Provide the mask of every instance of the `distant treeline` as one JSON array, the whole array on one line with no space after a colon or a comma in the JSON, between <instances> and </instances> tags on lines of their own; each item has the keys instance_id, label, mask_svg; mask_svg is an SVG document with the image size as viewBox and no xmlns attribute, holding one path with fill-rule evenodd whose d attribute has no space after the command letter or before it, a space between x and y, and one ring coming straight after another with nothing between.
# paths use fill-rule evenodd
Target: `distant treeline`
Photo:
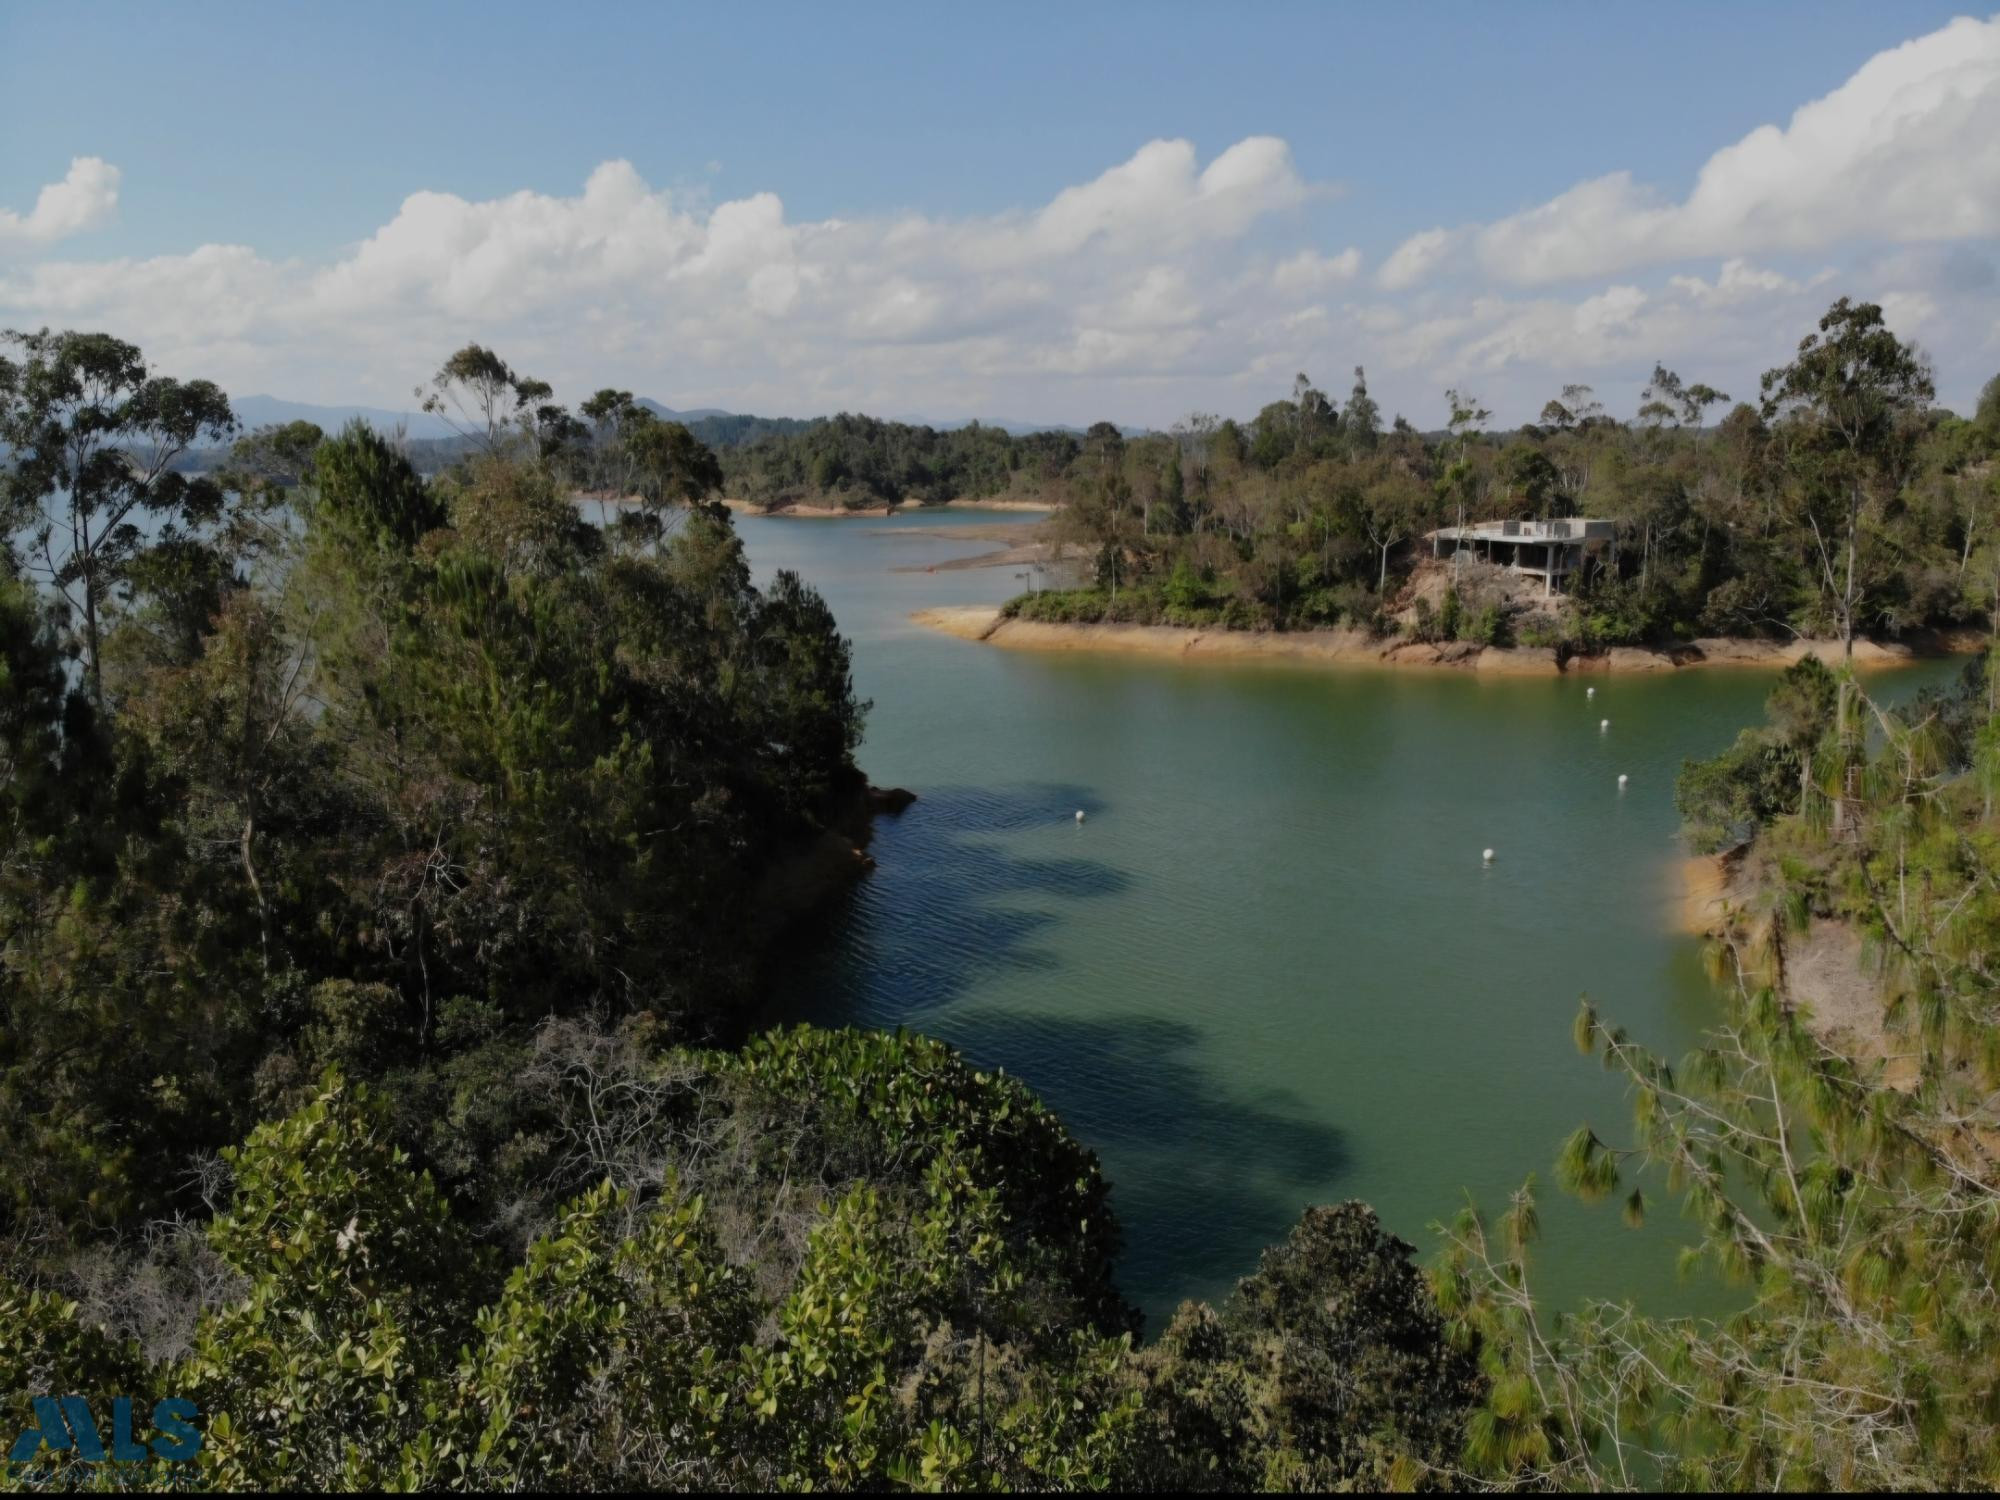
<instances>
[{"instance_id":1,"label":"distant treeline","mask_svg":"<svg viewBox=\"0 0 2000 1500\"><path fill-rule=\"evenodd\" d=\"M803 502L859 509L891 504L939 504L954 500L1011 498L1062 501L1085 443L1101 431L1117 436L1117 428L1102 423L1083 436L1059 429L1014 436L1002 428L974 423L948 431L845 413L789 432L768 434L721 453L727 494L765 507Z\"/></svg>"},{"instance_id":2,"label":"distant treeline","mask_svg":"<svg viewBox=\"0 0 2000 1500\"><path fill-rule=\"evenodd\" d=\"M1444 431L1426 435L1398 416L1385 431L1360 369L1342 407L1300 375L1291 394L1243 424L1194 415L1167 434L1129 441L1094 427L1064 473L1060 534L1093 568L1088 587L1021 598L1015 612L1043 619L1282 629L1333 625L1575 649L1710 636L1896 636L1924 628L1982 624L2000 610L2000 540L1993 521L2000 496L2000 380L1989 383L1971 420L1937 407L1927 362L1885 327L1879 307L1841 300L1749 402L1657 367L1632 420L1614 418L1586 385L1567 385L1532 425L1497 433L1476 397L1451 389ZM1454 523L1577 516L1612 520L1615 537L1558 607L1526 603L1483 568L1439 600L1406 588L1430 531Z\"/></svg>"},{"instance_id":3,"label":"distant treeline","mask_svg":"<svg viewBox=\"0 0 2000 1500\"><path fill-rule=\"evenodd\" d=\"M697 439L712 449L722 450L773 439L788 438L808 430L825 419L819 418L805 419L726 413L698 416L672 416L664 411L657 414L683 423Z\"/></svg>"},{"instance_id":4,"label":"distant treeline","mask_svg":"<svg viewBox=\"0 0 2000 1500\"><path fill-rule=\"evenodd\" d=\"M679 414L642 398L631 403L638 410L685 428L696 441L715 451L803 433L825 420L770 417L731 413ZM422 474L438 474L480 453L486 445L484 435L467 432L445 436L413 436L377 421L376 428ZM212 442L195 445L174 457L173 469L186 474L211 473L228 467L232 460L231 444Z\"/></svg>"}]
</instances>

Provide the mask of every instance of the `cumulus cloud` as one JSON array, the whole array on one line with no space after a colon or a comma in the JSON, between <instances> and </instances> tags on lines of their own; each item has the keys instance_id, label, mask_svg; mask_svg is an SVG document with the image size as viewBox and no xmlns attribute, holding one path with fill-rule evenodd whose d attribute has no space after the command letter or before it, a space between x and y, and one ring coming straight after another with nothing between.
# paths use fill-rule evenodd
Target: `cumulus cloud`
<instances>
[{"instance_id":1,"label":"cumulus cloud","mask_svg":"<svg viewBox=\"0 0 2000 1500\"><path fill-rule=\"evenodd\" d=\"M1376 278L1385 290L1398 291L1410 287L1428 276L1433 269L1446 262L1458 247L1463 236L1441 228L1435 228L1412 235L1398 246L1384 262Z\"/></svg>"},{"instance_id":2,"label":"cumulus cloud","mask_svg":"<svg viewBox=\"0 0 2000 1500\"><path fill-rule=\"evenodd\" d=\"M1787 355L1837 294L1864 296L1936 357L1945 399L1965 401L2000 361L2000 22L1961 22L1871 59L1836 91L1707 159L1686 199L1674 202L1620 174L1584 183L1539 208L1491 224L1433 228L1409 237L1369 268L1362 246L1314 241L1299 210L1332 192L1302 176L1284 140L1252 136L1204 161L1189 141L1161 140L1033 205L974 217L906 215L798 220L768 191L719 203L654 187L626 160L603 162L573 194L524 191L482 200L426 189L332 260L276 259L240 244L113 261L17 256L0 265L0 326L97 326L137 340L163 368L311 401L396 402L449 350L477 338L572 399L609 382L677 404L799 415L838 410L1166 423L1190 409L1252 413L1305 369L1334 384L1360 362L1379 401L1427 426L1439 419L1446 385L1471 387L1504 423L1530 418L1566 382L1594 383L1614 411L1628 411L1656 360L1738 394ZM116 170L82 159L21 224L47 239L110 211Z\"/></svg>"},{"instance_id":3,"label":"cumulus cloud","mask_svg":"<svg viewBox=\"0 0 2000 1500\"><path fill-rule=\"evenodd\" d=\"M743 390L795 409L862 402L874 375L904 383L899 405L943 379L969 391L1015 375L1140 370L1147 360L1182 360L1213 340L1215 321L1256 301L1328 286L1354 275L1360 254L1300 254L1262 283L1232 277L1252 235L1320 191L1299 176L1285 142L1253 136L1202 164L1188 141L1154 141L1094 179L1060 191L1039 209L978 218L792 222L778 196L763 192L710 207L649 186L628 161L601 164L574 197L524 191L480 202L439 190L411 193L393 217L332 264L266 260L249 247L208 245L183 255L101 262L51 260L0 273L0 315L15 321L95 322L139 338L162 355L242 383L269 379L310 348L323 388L329 376L383 394L383 361L400 385L462 339L479 337L547 377L683 385L692 362L716 397Z\"/></svg>"},{"instance_id":4,"label":"cumulus cloud","mask_svg":"<svg viewBox=\"0 0 2000 1500\"><path fill-rule=\"evenodd\" d=\"M1273 284L1280 293L1313 293L1353 280L1358 274L1363 260L1359 248L1350 247L1335 256L1325 256L1313 250L1304 250L1280 262L1272 273Z\"/></svg>"},{"instance_id":5,"label":"cumulus cloud","mask_svg":"<svg viewBox=\"0 0 2000 1500\"><path fill-rule=\"evenodd\" d=\"M26 215L0 207L0 247L43 245L106 224L116 215L121 170L98 157L74 157L63 180L41 187L33 208Z\"/></svg>"},{"instance_id":6,"label":"cumulus cloud","mask_svg":"<svg viewBox=\"0 0 2000 1500\"><path fill-rule=\"evenodd\" d=\"M1582 182L1541 205L1493 223L1456 230L1433 229L1407 239L1383 267L1384 286L1407 286L1455 258L1496 279L1525 284L1575 280L1685 258L1812 250L1859 239L1916 242L1992 237L2000 233L2000 15L1986 21L1964 18L1871 58L1836 90L1797 109L1785 127L1767 124L1708 157L1687 197L1676 202L1623 170Z\"/></svg>"}]
</instances>

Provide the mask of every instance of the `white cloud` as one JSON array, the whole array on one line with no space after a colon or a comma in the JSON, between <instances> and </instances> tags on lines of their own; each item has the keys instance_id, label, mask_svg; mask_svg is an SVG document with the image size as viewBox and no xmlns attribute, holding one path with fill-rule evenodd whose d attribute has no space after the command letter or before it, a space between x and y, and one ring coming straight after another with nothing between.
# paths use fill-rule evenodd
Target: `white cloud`
<instances>
[{"instance_id":1,"label":"white cloud","mask_svg":"<svg viewBox=\"0 0 2000 1500\"><path fill-rule=\"evenodd\" d=\"M1669 278L1669 285L1703 305L1721 307L1754 300L1768 295L1798 293L1806 286L1823 284L1833 273L1824 272L1803 283L1776 271L1756 266L1740 257L1724 261L1712 283L1696 275L1677 275Z\"/></svg>"},{"instance_id":2,"label":"white cloud","mask_svg":"<svg viewBox=\"0 0 2000 1500\"><path fill-rule=\"evenodd\" d=\"M1569 380L1594 383L1614 411L1629 411L1655 360L1743 395L1842 292L1880 302L1898 332L1922 339L1937 361L1946 400L1969 398L2000 358L2000 23L1962 22L1867 61L1843 87L1709 159L1685 201L1669 201L1621 173L1584 183L1537 209L1486 226L1436 227L1408 237L1367 274L1363 248L1304 235L1299 208L1331 191L1302 177L1284 141L1253 136L1203 163L1190 142L1162 139L1038 204L981 216L793 219L773 192L725 200L651 186L628 161L602 163L573 195L524 191L484 200L422 190L330 261L278 260L242 244L110 261L18 258L0 268L0 326L100 326L138 341L160 368L305 400L394 404L449 350L477 338L571 398L610 383L680 404L799 415L838 410L1167 423L1191 408L1250 414L1305 370L1336 386L1360 362L1385 408L1434 424L1446 385L1466 384L1506 423L1526 419ZM48 235L108 211L117 183L77 164L61 196L29 217Z\"/></svg>"},{"instance_id":3,"label":"white cloud","mask_svg":"<svg viewBox=\"0 0 2000 1500\"><path fill-rule=\"evenodd\" d=\"M0 245L43 245L109 223L116 213L121 170L97 157L74 157L63 180L41 187L34 208L25 215L0 207Z\"/></svg>"},{"instance_id":4,"label":"white cloud","mask_svg":"<svg viewBox=\"0 0 2000 1500\"><path fill-rule=\"evenodd\" d=\"M1195 148L1187 141L1155 141L1089 184L1064 190L1035 216L1028 239L1034 253L1071 254L1097 238L1115 248L1172 248L1200 240L1237 238L1263 215L1299 204L1306 197L1306 186L1293 168L1287 143L1271 137L1251 137L1232 146L1197 174Z\"/></svg>"},{"instance_id":5,"label":"white cloud","mask_svg":"<svg viewBox=\"0 0 2000 1500\"><path fill-rule=\"evenodd\" d=\"M49 261L0 272L0 321L95 323L139 340L159 359L219 377L240 389L283 381L289 394L351 399L403 392L444 353L469 337L496 345L520 366L581 389L606 380L797 410L857 403L856 380L898 385L899 409L940 400L940 383L972 392L1012 379L1172 365L1214 349L1219 323L1279 294L1239 275L1255 234L1318 191L1299 176L1285 142L1254 136L1202 165L1188 141L1154 141L1095 179L1056 193L1040 210L977 218L791 222L778 196L763 192L710 207L652 187L624 160L599 165L575 197L522 192L477 202L441 190L411 193L394 216L329 265L272 261L243 246L204 246L185 255L105 262ZM1296 256L1279 282L1320 286L1353 275L1360 256Z\"/></svg>"},{"instance_id":6,"label":"white cloud","mask_svg":"<svg viewBox=\"0 0 2000 1500\"><path fill-rule=\"evenodd\" d=\"M1452 254L1459 244L1460 236L1441 227L1414 234L1398 246L1385 261L1376 278L1384 289L1395 291L1410 287L1425 277Z\"/></svg>"},{"instance_id":7,"label":"white cloud","mask_svg":"<svg viewBox=\"0 0 2000 1500\"><path fill-rule=\"evenodd\" d=\"M1279 263L1272 273L1273 286L1282 294L1311 294L1354 279L1359 273L1363 258L1359 248L1351 247L1330 258L1312 250L1303 250Z\"/></svg>"},{"instance_id":8,"label":"white cloud","mask_svg":"<svg viewBox=\"0 0 2000 1500\"><path fill-rule=\"evenodd\" d=\"M1384 268L1384 286L1408 286L1456 256L1492 278L1523 284L1575 280L1685 258L1816 250L1855 240L1918 242L1990 237L2000 234L2000 15L1986 21L1964 18L1871 58L1836 90L1797 109L1786 126L1765 125L1708 157L1688 195L1677 202L1623 170L1581 182L1542 205L1494 222L1457 231L1432 230L1406 241Z\"/></svg>"}]
</instances>

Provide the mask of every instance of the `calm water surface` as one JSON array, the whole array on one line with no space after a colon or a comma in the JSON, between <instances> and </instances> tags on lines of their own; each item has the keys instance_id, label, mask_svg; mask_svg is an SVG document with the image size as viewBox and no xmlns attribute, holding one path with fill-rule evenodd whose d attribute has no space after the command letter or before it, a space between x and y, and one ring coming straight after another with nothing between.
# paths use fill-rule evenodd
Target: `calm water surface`
<instances>
[{"instance_id":1,"label":"calm water surface","mask_svg":"<svg viewBox=\"0 0 2000 1500\"><path fill-rule=\"evenodd\" d=\"M875 701L860 759L873 781L920 794L903 816L878 823L875 870L793 963L778 1004L787 1018L924 1030L1028 1081L1102 1157L1127 1242L1120 1280L1156 1332L1180 1298L1222 1296L1308 1203L1361 1197L1428 1257L1431 1224L1472 1198L1493 1208L1531 1171L1544 1179L1542 1282L1562 1298L1630 1295L1657 1312L1713 1304L1713 1294L1675 1282L1672 1252L1687 1232L1663 1199L1643 1232L1624 1230L1615 1205L1577 1205L1547 1180L1559 1141L1584 1120L1619 1135L1629 1118L1622 1089L1567 1040L1583 992L1639 1039L1677 1059L1721 1013L1691 940L1673 931L1677 851L1671 780L1683 756L1712 753L1760 715L1767 674L1723 671L1593 679L1485 681L1470 675L1034 654L964 643L909 624L911 609L1001 600L1021 587L1007 567L931 574L923 566L995 546L904 534L910 528L1028 517L957 513L882 521L739 520L760 575L791 566L822 590L854 644L858 690ZM1898 693L1956 670L1935 663L1896 675Z\"/></svg>"}]
</instances>

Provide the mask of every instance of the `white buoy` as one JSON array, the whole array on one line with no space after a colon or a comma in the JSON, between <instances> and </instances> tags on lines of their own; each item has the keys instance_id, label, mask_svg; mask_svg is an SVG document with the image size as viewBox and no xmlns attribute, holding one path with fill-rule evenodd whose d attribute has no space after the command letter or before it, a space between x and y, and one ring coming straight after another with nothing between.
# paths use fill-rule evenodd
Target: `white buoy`
<instances>
[{"instance_id":1,"label":"white buoy","mask_svg":"<svg viewBox=\"0 0 2000 1500\"><path fill-rule=\"evenodd\" d=\"M1085 812L1082 810L1077 810L1075 814L1075 820L1079 825L1085 821Z\"/></svg>"},{"instance_id":2,"label":"white buoy","mask_svg":"<svg viewBox=\"0 0 2000 1500\"><path fill-rule=\"evenodd\" d=\"M1600 731L1608 731L1610 721L1607 718L1600 721Z\"/></svg>"},{"instance_id":3,"label":"white buoy","mask_svg":"<svg viewBox=\"0 0 2000 1500\"><path fill-rule=\"evenodd\" d=\"M1628 775L1621 773L1618 778L1618 785L1622 791L1627 785L1629 779Z\"/></svg>"},{"instance_id":4,"label":"white buoy","mask_svg":"<svg viewBox=\"0 0 2000 1500\"><path fill-rule=\"evenodd\" d=\"M1483 862L1491 864L1495 857L1495 851L1491 848L1485 848L1482 854Z\"/></svg>"},{"instance_id":5,"label":"white buoy","mask_svg":"<svg viewBox=\"0 0 2000 1500\"><path fill-rule=\"evenodd\" d=\"M1586 688L1587 699L1594 699L1595 689L1594 685Z\"/></svg>"}]
</instances>

